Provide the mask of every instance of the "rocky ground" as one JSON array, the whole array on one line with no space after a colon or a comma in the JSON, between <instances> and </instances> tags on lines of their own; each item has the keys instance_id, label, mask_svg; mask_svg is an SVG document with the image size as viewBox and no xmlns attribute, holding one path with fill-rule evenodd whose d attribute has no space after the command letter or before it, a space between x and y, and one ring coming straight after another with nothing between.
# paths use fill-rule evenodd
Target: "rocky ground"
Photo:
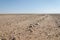
<instances>
[{"instance_id":1,"label":"rocky ground","mask_svg":"<svg viewBox=\"0 0 60 40\"><path fill-rule=\"evenodd\" d=\"M52 15L54 14L50 15L41 15L43 14L37 15L38 14L34 15L26 15L28 14L24 15L20 14L22 15L0 15L0 40L60 40L60 15Z\"/></svg>"}]
</instances>

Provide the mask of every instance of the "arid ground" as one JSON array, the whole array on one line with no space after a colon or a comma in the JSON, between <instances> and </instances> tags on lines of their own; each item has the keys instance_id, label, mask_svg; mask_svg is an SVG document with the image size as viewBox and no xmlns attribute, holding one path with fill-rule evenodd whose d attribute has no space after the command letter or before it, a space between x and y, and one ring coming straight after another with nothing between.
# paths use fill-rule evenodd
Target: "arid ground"
<instances>
[{"instance_id":1,"label":"arid ground","mask_svg":"<svg viewBox=\"0 0 60 40\"><path fill-rule=\"evenodd\" d=\"M17 15L9 15L5 14L7 15L0 15L0 40L60 40L60 15L58 14L49 14L51 15L46 14L42 15L43 14L34 14L36 15L32 14L28 15L28 14L23 15L25 14L21 15L23 14Z\"/></svg>"}]
</instances>

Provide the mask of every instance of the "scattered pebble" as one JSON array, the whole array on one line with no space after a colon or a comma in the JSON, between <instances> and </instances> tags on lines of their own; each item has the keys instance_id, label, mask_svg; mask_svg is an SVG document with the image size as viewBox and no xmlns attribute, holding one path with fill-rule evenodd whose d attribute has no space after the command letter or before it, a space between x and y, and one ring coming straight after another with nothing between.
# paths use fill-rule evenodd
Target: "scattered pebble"
<instances>
[{"instance_id":1,"label":"scattered pebble","mask_svg":"<svg viewBox=\"0 0 60 40\"><path fill-rule=\"evenodd\" d=\"M34 32L30 29L27 29L27 31L32 32Z\"/></svg>"},{"instance_id":2,"label":"scattered pebble","mask_svg":"<svg viewBox=\"0 0 60 40\"><path fill-rule=\"evenodd\" d=\"M17 40L14 38L12 38L12 40Z\"/></svg>"},{"instance_id":3,"label":"scattered pebble","mask_svg":"<svg viewBox=\"0 0 60 40\"><path fill-rule=\"evenodd\" d=\"M34 24L37 25L39 25L39 23Z\"/></svg>"},{"instance_id":4,"label":"scattered pebble","mask_svg":"<svg viewBox=\"0 0 60 40\"><path fill-rule=\"evenodd\" d=\"M32 28L34 26L30 25L29 28Z\"/></svg>"},{"instance_id":5,"label":"scattered pebble","mask_svg":"<svg viewBox=\"0 0 60 40\"><path fill-rule=\"evenodd\" d=\"M59 25L58 27L60 27Z\"/></svg>"}]
</instances>

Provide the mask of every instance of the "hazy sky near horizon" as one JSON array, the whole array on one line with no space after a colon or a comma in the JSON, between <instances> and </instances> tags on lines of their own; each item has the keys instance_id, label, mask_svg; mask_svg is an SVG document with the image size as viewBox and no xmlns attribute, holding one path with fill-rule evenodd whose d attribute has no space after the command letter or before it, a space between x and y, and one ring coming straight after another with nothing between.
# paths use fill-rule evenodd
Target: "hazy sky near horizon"
<instances>
[{"instance_id":1,"label":"hazy sky near horizon","mask_svg":"<svg viewBox=\"0 0 60 40\"><path fill-rule=\"evenodd\" d=\"M0 0L0 13L60 13L60 0Z\"/></svg>"}]
</instances>

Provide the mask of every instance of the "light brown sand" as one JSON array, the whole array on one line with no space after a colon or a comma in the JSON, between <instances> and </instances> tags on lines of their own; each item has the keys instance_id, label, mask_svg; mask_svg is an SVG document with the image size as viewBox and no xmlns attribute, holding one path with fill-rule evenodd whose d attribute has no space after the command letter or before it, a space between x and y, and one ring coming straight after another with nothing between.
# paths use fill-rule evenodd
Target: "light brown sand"
<instances>
[{"instance_id":1,"label":"light brown sand","mask_svg":"<svg viewBox=\"0 0 60 40\"><path fill-rule=\"evenodd\" d=\"M60 40L60 14L59 16L57 15L40 15L42 14L38 15L37 14L35 15L0 15L0 40Z\"/></svg>"}]
</instances>

